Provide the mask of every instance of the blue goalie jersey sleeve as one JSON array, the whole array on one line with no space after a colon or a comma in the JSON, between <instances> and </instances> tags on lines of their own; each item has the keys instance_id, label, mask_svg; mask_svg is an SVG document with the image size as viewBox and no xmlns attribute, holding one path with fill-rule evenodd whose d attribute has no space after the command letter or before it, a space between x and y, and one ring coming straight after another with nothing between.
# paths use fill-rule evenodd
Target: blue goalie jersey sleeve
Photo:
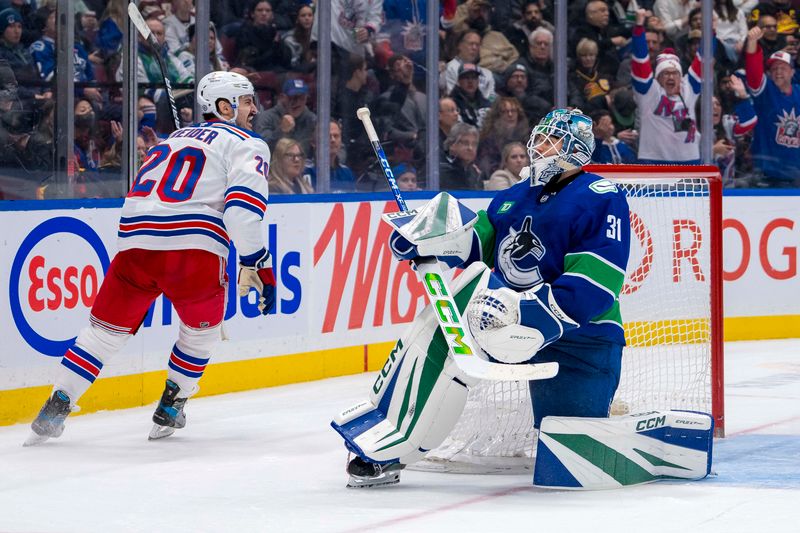
<instances>
[{"instance_id":1,"label":"blue goalie jersey sleeve","mask_svg":"<svg viewBox=\"0 0 800 533\"><path fill-rule=\"evenodd\" d=\"M565 338L571 336L585 336L605 339L612 342L624 343L621 313L618 299L624 280L629 253L630 233L629 210L625 195L615 184L595 174L582 173L562 188L533 186L528 179L498 194L486 212L496 232L494 259L496 272L510 288L521 291L542 283L550 283L554 300L580 327L565 334Z\"/></svg>"}]
</instances>

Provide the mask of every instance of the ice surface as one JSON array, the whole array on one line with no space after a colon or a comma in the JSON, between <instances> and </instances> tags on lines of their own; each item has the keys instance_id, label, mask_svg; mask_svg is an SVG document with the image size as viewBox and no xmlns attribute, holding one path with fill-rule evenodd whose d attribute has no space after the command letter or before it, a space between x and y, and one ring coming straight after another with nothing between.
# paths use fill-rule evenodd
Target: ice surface
<instances>
[{"instance_id":1,"label":"ice surface","mask_svg":"<svg viewBox=\"0 0 800 533\"><path fill-rule=\"evenodd\" d=\"M727 438L715 441L713 477L699 482L666 482L605 492L548 491L532 487L529 476L483 476L404 471L399 485L377 490L345 490L345 450L329 423L332 416L365 396L373 378L363 375L193 400L187 404L188 426L163 441L147 442L154 406L70 417L64 435L33 449L20 446L30 430L26 424L0 428L0 531L74 532L173 531L282 531L315 532L365 531L588 532L665 531L676 532L800 532L800 340L730 343L726 346Z\"/></svg>"}]
</instances>

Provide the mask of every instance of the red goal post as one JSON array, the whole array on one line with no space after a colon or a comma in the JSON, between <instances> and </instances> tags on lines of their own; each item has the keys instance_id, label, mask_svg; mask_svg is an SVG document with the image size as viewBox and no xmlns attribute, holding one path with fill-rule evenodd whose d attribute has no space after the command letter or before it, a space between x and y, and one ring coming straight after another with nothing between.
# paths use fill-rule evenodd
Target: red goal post
<instances>
[{"instance_id":1,"label":"red goal post","mask_svg":"<svg viewBox=\"0 0 800 533\"><path fill-rule=\"evenodd\" d=\"M708 317L710 329L707 340L710 349L711 399L711 413L715 422L715 436L724 437L725 422L724 417L724 348L723 325L724 311L723 307L722 246L722 180L718 167L711 165L588 165L585 170L622 183L636 183L640 181L660 182L665 179L677 181L675 187L680 187L680 183L690 181L698 186L697 197L688 187L679 192L679 198L707 198L706 209L696 214L706 217L708 241L707 251L708 292L710 316ZM630 263L636 259L631 255L628 272L631 273ZM673 264L677 259L675 250L673 250ZM632 214L637 212L631 207ZM631 235L632 240L637 236Z\"/></svg>"},{"instance_id":2,"label":"red goal post","mask_svg":"<svg viewBox=\"0 0 800 533\"><path fill-rule=\"evenodd\" d=\"M713 166L629 165L589 165L584 169L615 182L627 193L631 214L631 252L620 302L626 337L621 380L612 408L612 415L663 409L685 409L711 413L715 421L715 436L724 437L723 322L722 287L722 186L719 170ZM456 426L441 446L431 452L418 468L428 470L466 472L513 472L532 468L532 458L535 452L535 436L527 382L484 382L471 388L464 412Z\"/></svg>"}]
</instances>

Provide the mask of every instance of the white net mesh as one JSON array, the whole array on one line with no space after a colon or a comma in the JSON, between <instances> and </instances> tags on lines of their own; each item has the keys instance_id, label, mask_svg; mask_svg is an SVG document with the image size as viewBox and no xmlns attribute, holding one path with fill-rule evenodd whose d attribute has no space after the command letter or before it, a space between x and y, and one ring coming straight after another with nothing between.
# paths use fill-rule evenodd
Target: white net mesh
<instances>
[{"instance_id":1,"label":"white net mesh","mask_svg":"<svg viewBox=\"0 0 800 533\"><path fill-rule=\"evenodd\" d=\"M625 284L619 299L628 343L624 350L621 379L612 407L612 416L658 409L686 409L712 413L711 346L710 209L708 180L701 177L675 179L669 176L615 180L627 192L631 215L631 251ZM414 466L419 469L471 473L515 473L532 469L535 446L528 382L486 382L471 388L464 412L457 425L442 445L429 453L425 461Z\"/></svg>"}]
</instances>

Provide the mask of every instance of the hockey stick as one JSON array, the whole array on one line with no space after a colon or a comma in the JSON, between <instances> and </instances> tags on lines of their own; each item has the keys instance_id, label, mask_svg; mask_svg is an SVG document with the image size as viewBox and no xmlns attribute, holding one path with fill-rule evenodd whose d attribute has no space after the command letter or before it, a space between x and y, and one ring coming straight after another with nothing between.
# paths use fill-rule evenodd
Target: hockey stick
<instances>
[{"instance_id":1,"label":"hockey stick","mask_svg":"<svg viewBox=\"0 0 800 533\"><path fill-rule=\"evenodd\" d=\"M465 326L451 293L442 274L441 268L435 259L417 259L415 263L417 275L423 285L432 305L438 312L434 313L448 345L448 350L458 367L466 374L474 378L503 381L533 380L553 378L558 372L558 363L520 364L492 363L478 356L469 328ZM361 120L400 210L405 215L410 214L397 184L370 117L370 111L366 106L357 110L357 117Z\"/></svg>"},{"instance_id":2,"label":"hockey stick","mask_svg":"<svg viewBox=\"0 0 800 533\"><path fill-rule=\"evenodd\" d=\"M148 43L155 53L156 57L166 89L176 129L180 129L180 121L170 81L168 75L166 65L162 56L162 47L158 43L146 23L137 7L135 2L128 3L128 13L131 20L138 31Z\"/></svg>"}]
</instances>

